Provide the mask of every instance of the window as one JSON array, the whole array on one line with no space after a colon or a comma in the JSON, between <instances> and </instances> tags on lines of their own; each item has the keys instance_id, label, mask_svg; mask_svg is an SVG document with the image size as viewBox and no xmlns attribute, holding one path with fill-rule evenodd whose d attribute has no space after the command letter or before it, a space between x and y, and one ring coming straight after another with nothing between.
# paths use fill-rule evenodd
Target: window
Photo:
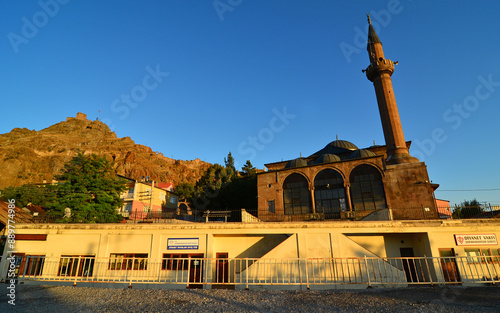
<instances>
[{"instance_id":1,"label":"window","mask_svg":"<svg viewBox=\"0 0 500 313\"><path fill-rule=\"evenodd\" d=\"M125 205L124 212L132 212L132 203L128 203Z\"/></svg>"},{"instance_id":2,"label":"window","mask_svg":"<svg viewBox=\"0 0 500 313\"><path fill-rule=\"evenodd\" d=\"M350 179L351 186L350 190L353 209L357 211L374 210L386 208L386 202L382 179L380 172L372 166L363 164L357 167L351 172Z\"/></svg>"},{"instance_id":3,"label":"window","mask_svg":"<svg viewBox=\"0 0 500 313\"><path fill-rule=\"evenodd\" d=\"M494 257L492 257L492 261L496 263L500 263L500 249L492 249L491 251L492 253L490 254Z\"/></svg>"},{"instance_id":4,"label":"window","mask_svg":"<svg viewBox=\"0 0 500 313\"><path fill-rule=\"evenodd\" d=\"M93 271L95 262L95 256L91 256L85 255L81 256L75 255L63 255L60 260L58 272L58 276L81 276L88 277L93 275Z\"/></svg>"},{"instance_id":5,"label":"window","mask_svg":"<svg viewBox=\"0 0 500 313\"><path fill-rule=\"evenodd\" d=\"M500 249L478 248L466 248L465 251L467 258L468 263L484 263L485 259L486 259L488 263L499 263L500 261ZM484 257L487 256L486 258Z\"/></svg>"},{"instance_id":6,"label":"window","mask_svg":"<svg viewBox=\"0 0 500 313\"><path fill-rule=\"evenodd\" d=\"M162 265L162 270L188 270L188 264L189 260L188 259L189 255L187 254L163 254Z\"/></svg>"},{"instance_id":7,"label":"window","mask_svg":"<svg viewBox=\"0 0 500 313\"><path fill-rule=\"evenodd\" d=\"M272 200L267 202L268 204L268 212L273 213L275 213L275 202L276 201Z\"/></svg>"},{"instance_id":8,"label":"window","mask_svg":"<svg viewBox=\"0 0 500 313\"><path fill-rule=\"evenodd\" d=\"M16 255L15 264L16 268L15 269L16 278L18 276L37 276L41 275L43 269L45 257L44 255Z\"/></svg>"},{"instance_id":9,"label":"window","mask_svg":"<svg viewBox=\"0 0 500 313\"><path fill-rule=\"evenodd\" d=\"M177 197L172 195L170 197L170 203L174 204L177 203Z\"/></svg>"},{"instance_id":10,"label":"window","mask_svg":"<svg viewBox=\"0 0 500 313\"><path fill-rule=\"evenodd\" d=\"M317 174L314 181L315 193L316 212L325 214L325 218L333 218L340 219L340 211L346 211L345 189L342 176L336 171L332 169L325 169Z\"/></svg>"},{"instance_id":11,"label":"window","mask_svg":"<svg viewBox=\"0 0 500 313\"><path fill-rule=\"evenodd\" d=\"M293 173L286 178L284 182L283 187L284 206L285 214L291 215L292 214L299 214L312 213L311 203L310 198L310 192L308 187L308 183L307 179L303 176L297 173Z\"/></svg>"},{"instance_id":12,"label":"window","mask_svg":"<svg viewBox=\"0 0 500 313\"><path fill-rule=\"evenodd\" d=\"M109 269L111 270L146 270L147 268L148 254L110 254Z\"/></svg>"},{"instance_id":13,"label":"window","mask_svg":"<svg viewBox=\"0 0 500 313\"><path fill-rule=\"evenodd\" d=\"M134 188L130 188L130 189L124 191L121 196L123 199L132 198L134 197Z\"/></svg>"}]
</instances>

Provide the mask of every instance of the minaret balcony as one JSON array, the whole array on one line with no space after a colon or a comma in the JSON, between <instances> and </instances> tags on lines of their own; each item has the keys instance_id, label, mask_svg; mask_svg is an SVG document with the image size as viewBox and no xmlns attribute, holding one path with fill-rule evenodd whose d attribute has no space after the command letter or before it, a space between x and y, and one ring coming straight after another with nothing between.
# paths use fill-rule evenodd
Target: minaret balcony
<instances>
[{"instance_id":1,"label":"minaret balcony","mask_svg":"<svg viewBox=\"0 0 500 313\"><path fill-rule=\"evenodd\" d=\"M395 63L392 61L388 59L379 59L378 61L374 62L373 62L363 71L365 72L368 79L373 82L375 78L381 74L382 73L387 73L391 76L393 74L394 70L394 65L398 63L397 62Z\"/></svg>"}]
</instances>

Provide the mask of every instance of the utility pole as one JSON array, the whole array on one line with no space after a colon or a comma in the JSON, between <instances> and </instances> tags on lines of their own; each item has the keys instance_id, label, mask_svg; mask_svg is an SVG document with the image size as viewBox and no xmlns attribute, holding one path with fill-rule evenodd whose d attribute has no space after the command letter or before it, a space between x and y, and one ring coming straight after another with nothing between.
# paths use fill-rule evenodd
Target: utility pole
<instances>
[{"instance_id":1,"label":"utility pole","mask_svg":"<svg viewBox=\"0 0 500 313\"><path fill-rule=\"evenodd\" d=\"M154 186L154 182L153 180L151 185L150 200L150 212L153 213L153 200Z\"/></svg>"},{"instance_id":2,"label":"utility pole","mask_svg":"<svg viewBox=\"0 0 500 313\"><path fill-rule=\"evenodd\" d=\"M153 205L154 185L154 181L152 181L151 184L151 189L148 191L140 192L139 195L139 200L142 202L144 209L147 209L146 219L149 215L152 215L153 209ZM149 175L144 183L147 184L149 181ZM149 208L147 202L149 196Z\"/></svg>"}]
</instances>

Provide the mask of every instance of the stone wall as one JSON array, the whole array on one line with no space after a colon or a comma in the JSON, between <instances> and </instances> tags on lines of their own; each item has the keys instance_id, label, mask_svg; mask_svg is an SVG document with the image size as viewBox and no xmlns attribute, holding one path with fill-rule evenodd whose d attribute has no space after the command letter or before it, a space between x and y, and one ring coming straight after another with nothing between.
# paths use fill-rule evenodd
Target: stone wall
<instances>
[{"instance_id":1,"label":"stone wall","mask_svg":"<svg viewBox=\"0 0 500 313\"><path fill-rule=\"evenodd\" d=\"M310 220L323 220L321 216L306 214L292 216L284 214L283 191L283 183L288 176L294 173L302 174L307 180L311 199L314 199L314 179L318 173L325 169L333 169L340 173L343 178L347 194L350 186L349 178L353 169L362 164L368 164L379 170L382 177L387 207L392 209L394 219L427 219L438 218L433 193L428 175L426 166L423 162L406 164L386 165L382 155L362 159L348 160L324 164L270 171L258 174L257 178L258 198L258 218L264 221L287 221ZM355 211L355 219L361 219L374 211ZM275 205L274 213L268 211L268 201L274 201ZM348 211L352 207L349 194L346 198ZM312 214L316 213L315 204L311 202ZM347 215L342 214L342 219Z\"/></svg>"}]
</instances>

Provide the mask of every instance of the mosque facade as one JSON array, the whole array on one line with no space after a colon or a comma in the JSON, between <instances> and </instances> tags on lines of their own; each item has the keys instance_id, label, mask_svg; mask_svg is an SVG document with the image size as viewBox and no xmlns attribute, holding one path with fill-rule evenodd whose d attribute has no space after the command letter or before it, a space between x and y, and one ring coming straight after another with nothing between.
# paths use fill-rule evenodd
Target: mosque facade
<instances>
[{"instance_id":1,"label":"mosque facade","mask_svg":"<svg viewBox=\"0 0 500 313\"><path fill-rule=\"evenodd\" d=\"M382 124L386 145L380 146L376 145L361 149L351 142L337 139L329 143L322 149L307 157L266 164L268 171L258 174L258 216L260 220L267 221L336 220L341 219L356 220L428 219L437 218L434 190L439 186L430 181L425 163L410 155L409 150L411 143L405 140L392 84L391 76L397 63L385 58L381 42L368 17L369 25L367 47L370 63L363 71L374 86Z\"/></svg>"}]
</instances>

